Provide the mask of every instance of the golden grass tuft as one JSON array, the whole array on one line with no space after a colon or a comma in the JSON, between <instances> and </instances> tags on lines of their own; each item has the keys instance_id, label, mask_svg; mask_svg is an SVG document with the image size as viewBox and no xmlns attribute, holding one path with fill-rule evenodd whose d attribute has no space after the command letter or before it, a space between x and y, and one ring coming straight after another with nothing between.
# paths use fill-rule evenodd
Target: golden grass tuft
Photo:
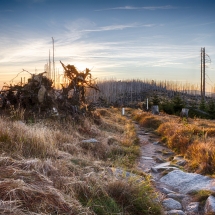
<instances>
[{"instance_id":1,"label":"golden grass tuft","mask_svg":"<svg viewBox=\"0 0 215 215\"><path fill-rule=\"evenodd\" d=\"M135 111L132 113L133 119L137 121L140 125L140 126L150 128L157 129L162 123L161 117L159 116L152 115L151 113L141 111L137 110L139 111Z\"/></svg>"},{"instance_id":2,"label":"golden grass tuft","mask_svg":"<svg viewBox=\"0 0 215 215\"><path fill-rule=\"evenodd\" d=\"M213 136L213 131L209 135L207 131L212 129L208 128L203 128L199 126L195 123L187 124L187 125L174 122L168 122L161 125L158 129L158 131L163 137L166 141L167 145L178 153L182 154L189 160L188 165L188 169L204 174L214 174L215 170L213 166L215 163L215 150Z\"/></svg>"},{"instance_id":3,"label":"golden grass tuft","mask_svg":"<svg viewBox=\"0 0 215 215\"><path fill-rule=\"evenodd\" d=\"M56 153L56 149L55 147L56 143L54 137L54 133L45 127L40 127L36 125L31 127L30 127L23 123L18 121L13 122L6 120L7 121L0 119L0 150L1 152L5 152L11 154L15 153L25 157L30 157L35 156L43 158L48 156L52 156Z\"/></svg>"},{"instance_id":4,"label":"golden grass tuft","mask_svg":"<svg viewBox=\"0 0 215 215\"><path fill-rule=\"evenodd\" d=\"M215 172L215 147L214 140L209 140L211 141L203 142L195 142L189 147L187 151L186 156L190 161L190 163L189 168L192 169L193 168L197 173L208 174L214 174Z\"/></svg>"}]
</instances>

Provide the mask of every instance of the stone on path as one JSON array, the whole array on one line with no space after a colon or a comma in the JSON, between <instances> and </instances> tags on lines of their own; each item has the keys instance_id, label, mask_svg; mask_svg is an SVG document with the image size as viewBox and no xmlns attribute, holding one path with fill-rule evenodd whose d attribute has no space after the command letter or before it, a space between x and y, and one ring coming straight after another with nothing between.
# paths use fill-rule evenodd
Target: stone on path
<instances>
[{"instance_id":1,"label":"stone on path","mask_svg":"<svg viewBox=\"0 0 215 215\"><path fill-rule=\"evenodd\" d=\"M171 198L166 198L162 203L165 209L168 210L181 210L182 208L182 207L181 203Z\"/></svg>"},{"instance_id":2,"label":"stone on path","mask_svg":"<svg viewBox=\"0 0 215 215\"><path fill-rule=\"evenodd\" d=\"M172 193L171 193L167 194L168 199L169 198L178 199L178 200L182 199L186 197L186 195L182 194Z\"/></svg>"},{"instance_id":3,"label":"stone on path","mask_svg":"<svg viewBox=\"0 0 215 215\"><path fill-rule=\"evenodd\" d=\"M169 215L185 215L185 213L181 210L170 210L172 211L168 211L164 214Z\"/></svg>"},{"instance_id":4,"label":"stone on path","mask_svg":"<svg viewBox=\"0 0 215 215\"><path fill-rule=\"evenodd\" d=\"M161 178L160 181L161 182L169 186L171 186L175 189L180 193L184 194L191 193L196 191L203 190L215 191L215 179L212 179L208 177L193 173L187 173L180 170L174 170Z\"/></svg>"},{"instance_id":5,"label":"stone on path","mask_svg":"<svg viewBox=\"0 0 215 215\"><path fill-rule=\"evenodd\" d=\"M178 168L171 166L170 162L164 162L166 163L162 163L158 165L151 168L153 172L157 172L167 170L174 170L178 169Z\"/></svg>"},{"instance_id":6,"label":"stone on path","mask_svg":"<svg viewBox=\"0 0 215 215\"><path fill-rule=\"evenodd\" d=\"M153 160L153 158L152 157L148 157L142 156L142 159L147 160Z\"/></svg>"},{"instance_id":7,"label":"stone on path","mask_svg":"<svg viewBox=\"0 0 215 215\"><path fill-rule=\"evenodd\" d=\"M153 145L157 145L161 143L158 141L155 142L153 142Z\"/></svg>"},{"instance_id":8,"label":"stone on path","mask_svg":"<svg viewBox=\"0 0 215 215\"><path fill-rule=\"evenodd\" d=\"M113 175L117 178L120 179L124 178L125 179L130 179L132 178L136 180L136 182L140 182L145 181L145 178L141 176L135 174L127 171L122 170L124 169L111 167L110 169L109 167L109 169L112 174Z\"/></svg>"},{"instance_id":9,"label":"stone on path","mask_svg":"<svg viewBox=\"0 0 215 215\"><path fill-rule=\"evenodd\" d=\"M187 205L186 209L186 213L189 215L196 215L198 213L199 209L199 202L191 202L191 203Z\"/></svg>"},{"instance_id":10,"label":"stone on path","mask_svg":"<svg viewBox=\"0 0 215 215\"><path fill-rule=\"evenodd\" d=\"M174 164L181 166L185 166L187 162L182 156L175 156L172 161L176 163Z\"/></svg>"},{"instance_id":11,"label":"stone on path","mask_svg":"<svg viewBox=\"0 0 215 215\"><path fill-rule=\"evenodd\" d=\"M204 210L206 214L215 214L215 197L211 195L211 197L210 195L206 201Z\"/></svg>"},{"instance_id":12,"label":"stone on path","mask_svg":"<svg viewBox=\"0 0 215 215\"><path fill-rule=\"evenodd\" d=\"M155 157L155 161L158 163L165 163L165 160L164 159L159 157Z\"/></svg>"},{"instance_id":13,"label":"stone on path","mask_svg":"<svg viewBox=\"0 0 215 215\"><path fill-rule=\"evenodd\" d=\"M160 191L165 194L171 194L169 193L177 194L175 192L167 188L163 187L162 188L161 186Z\"/></svg>"}]
</instances>

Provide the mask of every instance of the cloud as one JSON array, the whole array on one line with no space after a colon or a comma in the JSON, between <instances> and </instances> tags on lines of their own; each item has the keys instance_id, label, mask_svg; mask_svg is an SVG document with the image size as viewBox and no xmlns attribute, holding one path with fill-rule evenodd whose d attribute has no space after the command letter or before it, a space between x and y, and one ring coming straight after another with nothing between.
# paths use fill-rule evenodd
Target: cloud
<instances>
[{"instance_id":1,"label":"cloud","mask_svg":"<svg viewBox=\"0 0 215 215\"><path fill-rule=\"evenodd\" d=\"M154 25L155 24L150 24L142 25L134 23L134 24L118 25L111 25L107 26L99 27L96 29L87 29L82 31L89 32L93 32L106 31L121 30L129 28L145 27L153 27Z\"/></svg>"},{"instance_id":2,"label":"cloud","mask_svg":"<svg viewBox=\"0 0 215 215\"><path fill-rule=\"evenodd\" d=\"M103 26L98 27L95 23L87 19L79 19L77 20L68 22L68 21L63 25L64 29L64 32L60 35L57 36L64 37L63 41L61 42L65 44L67 42L68 44L72 42L70 41L77 41L82 39L86 39L88 37L88 33L95 32L111 31L115 31L127 29L132 28L139 28L143 27L148 28L153 27L156 25L154 24L141 24L137 23L125 24L118 24Z\"/></svg>"},{"instance_id":3,"label":"cloud","mask_svg":"<svg viewBox=\"0 0 215 215\"><path fill-rule=\"evenodd\" d=\"M92 69L92 74L99 78L101 76L105 77L128 78L131 76L136 77L150 77L153 75L151 71L161 71L162 67L165 72L174 68L187 69L190 65L198 69L199 56L196 53L199 47L187 46L160 45L153 45L141 44L137 41L102 42L94 41L82 41L84 40L75 41L67 35L66 41L64 35L59 35L55 37L55 64L58 71L62 74L63 70L59 62L59 60L66 64L73 64L80 70L87 68ZM0 56L0 66L1 70L0 75L13 71L13 75L9 78L11 79L23 68L34 74L36 68L38 72L44 72L44 64L47 63L49 55L49 48L51 52L51 61L52 59L52 45L50 37L49 39L42 39L38 41L32 40L16 40L17 45L9 46L3 50L4 55ZM8 44L11 42L5 38L4 42Z\"/></svg>"},{"instance_id":4,"label":"cloud","mask_svg":"<svg viewBox=\"0 0 215 215\"><path fill-rule=\"evenodd\" d=\"M113 10L164 10L171 9L175 9L178 7L174 7L170 5L165 5L167 6L157 6L141 7L126 6L120 7L109 8L96 10L95 11Z\"/></svg>"},{"instance_id":5,"label":"cloud","mask_svg":"<svg viewBox=\"0 0 215 215\"><path fill-rule=\"evenodd\" d=\"M61 36L65 37L64 38L64 41L61 41L64 43L67 39L69 42L78 40L86 36L86 30L84 29L90 28L94 28L96 26L95 23L87 19L78 19L74 21L69 21L65 22L63 26L64 26L64 31Z\"/></svg>"}]
</instances>

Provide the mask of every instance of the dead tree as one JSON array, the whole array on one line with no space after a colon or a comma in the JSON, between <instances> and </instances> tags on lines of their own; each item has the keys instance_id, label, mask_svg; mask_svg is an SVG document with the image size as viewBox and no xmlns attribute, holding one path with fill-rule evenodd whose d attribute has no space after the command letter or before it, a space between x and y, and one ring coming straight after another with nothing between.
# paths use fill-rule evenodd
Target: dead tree
<instances>
[{"instance_id":1,"label":"dead tree","mask_svg":"<svg viewBox=\"0 0 215 215\"><path fill-rule=\"evenodd\" d=\"M95 83L95 79L92 79L92 76L89 69L87 67L85 71L86 72L79 72L74 65L72 65L68 64L66 67L60 60L60 62L64 69L64 78L66 78L69 82L68 86L66 86L62 85L63 97L64 101L66 104L71 106L71 109L76 111L82 109L86 108L86 89L89 88L99 91L98 87Z\"/></svg>"},{"instance_id":2,"label":"dead tree","mask_svg":"<svg viewBox=\"0 0 215 215\"><path fill-rule=\"evenodd\" d=\"M48 109L52 108L53 101L49 93L52 89L52 81L45 76L44 77L45 72L38 74L31 74L31 78L29 78L27 83L23 85L21 84L10 85L6 85L4 86L2 91L1 92L1 108L6 109L10 107L12 107L15 109L20 108L24 109L28 112L40 113L41 110L47 111Z\"/></svg>"}]
</instances>

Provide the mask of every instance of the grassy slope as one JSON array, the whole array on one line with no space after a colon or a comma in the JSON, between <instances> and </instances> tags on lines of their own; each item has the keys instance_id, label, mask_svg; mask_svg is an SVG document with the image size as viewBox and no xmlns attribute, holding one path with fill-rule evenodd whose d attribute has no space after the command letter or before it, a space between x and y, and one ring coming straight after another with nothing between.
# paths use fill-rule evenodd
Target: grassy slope
<instances>
[{"instance_id":1,"label":"grassy slope","mask_svg":"<svg viewBox=\"0 0 215 215\"><path fill-rule=\"evenodd\" d=\"M162 140L172 149L177 153L182 155L189 161L186 167L189 171L203 174L207 174L214 175L215 173L215 125L214 120L194 119L182 119L178 117L170 115L162 114L156 116L149 113L144 112L140 111L136 111L133 115L136 120L143 126L150 127L154 129L162 136Z\"/></svg>"},{"instance_id":2,"label":"grassy slope","mask_svg":"<svg viewBox=\"0 0 215 215\"><path fill-rule=\"evenodd\" d=\"M112 169L118 167L128 171L135 172L135 159L140 155L138 143L133 125L130 121L120 115L120 111L116 109L107 110L101 109L95 112L93 117L84 119L79 123L74 123L72 119L67 122L61 122L54 120L46 120L32 124L25 124L20 121L12 121L5 118L0 118L0 213L8 214L25 215L66 214L70 215L87 214L124 214L129 215L156 214L161 214L159 203L155 202L156 195L147 179L138 183L134 178L116 177ZM92 138L98 139L99 143L83 143L82 140Z\"/></svg>"}]
</instances>

